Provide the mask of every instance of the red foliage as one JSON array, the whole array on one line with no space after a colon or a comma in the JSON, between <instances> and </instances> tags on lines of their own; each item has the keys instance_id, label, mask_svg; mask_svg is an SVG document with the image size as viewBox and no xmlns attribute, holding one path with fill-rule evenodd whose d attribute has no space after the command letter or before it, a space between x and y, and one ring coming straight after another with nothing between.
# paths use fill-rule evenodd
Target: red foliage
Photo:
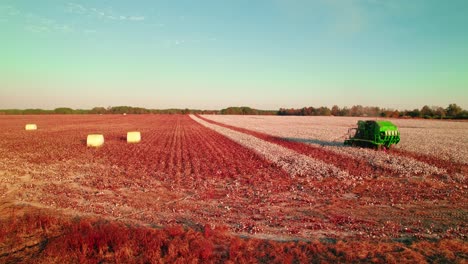
<instances>
[{"instance_id":1,"label":"red foliage","mask_svg":"<svg viewBox=\"0 0 468 264\"><path fill-rule=\"evenodd\" d=\"M223 228L219 229L210 229L211 235L208 237L201 232L176 226L161 229L157 229L140 226L130 226L119 223L86 218L72 220L63 215L52 216L50 211L25 211L24 215L0 221L0 232L7 235L0 237L0 262L8 262L73 263L77 262L96 263L108 262L127 263L143 263L152 262L165 263L201 261L207 263L249 263L253 262L272 263L348 262L376 262L380 263L391 262L461 262L468 252L466 242L454 239L446 239L438 241L415 241L405 244L389 240L375 241L364 240L348 241L341 240L331 243L324 243L317 241L299 241L281 242L257 239L243 239L225 232ZM43 223L42 228L33 223ZM12 230L13 225L16 229Z\"/></svg>"}]
</instances>

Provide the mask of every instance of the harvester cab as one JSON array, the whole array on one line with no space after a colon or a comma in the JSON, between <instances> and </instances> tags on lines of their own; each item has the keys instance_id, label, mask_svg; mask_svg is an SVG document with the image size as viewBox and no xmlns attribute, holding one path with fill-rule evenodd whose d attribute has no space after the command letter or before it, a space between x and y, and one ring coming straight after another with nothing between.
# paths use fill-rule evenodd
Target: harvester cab
<instances>
[{"instance_id":1,"label":"harvester cab","mask_svg":"<svg viewBox=\"0 0 468 264\"><path fill-rule=\"evenodd\" d=\"M362 121L361 120L357 122L358 128L352 128L348 130L349 138L344 141L345 145L365 147L370 147L378 149L384 148L389 149L393 144L397 144L400 140L400 134L397 127L392 123L388 121L376 121L372 120Z\"/></svg>"}]
</instances>

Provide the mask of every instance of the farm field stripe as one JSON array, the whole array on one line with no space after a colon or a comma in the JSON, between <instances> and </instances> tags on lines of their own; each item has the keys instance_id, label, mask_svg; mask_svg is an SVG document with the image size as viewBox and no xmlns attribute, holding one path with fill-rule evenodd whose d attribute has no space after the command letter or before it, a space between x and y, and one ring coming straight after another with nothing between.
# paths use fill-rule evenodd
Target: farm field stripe
<instances>
[{"instance_id":1,"label":"farm field stripe","mask_svg":"<svg viewBox=\"0 0 468 264\"><path fill-rule=\"evenodd\" d=\"M333 165L344 171L346 171L352 175L366 177L370 177L373 175L394 175L397 173L390 168L378 166L372 166L368 161L352 157L348 155L344 155L319 147L315 147L311 145L278 137L247 129L229 125L208 119L198 115L197 117L207 122L253 136L260 139L276 144L313 158Z\"/></svg>"},{"instance_id":2,"label":"farm field stripe","mask_svg":"<svg viewBox=\"0 0 468 264\"><path fill-rule=\"evenodd\" d=\"M444 151L437 153L441 149L439 144L432 143L427 145L434 150L430 153L439 154L435 159L442 159L442 162L424 162L429 160L406 155L407 156L395 154L391 151L375 151L370 149L345 147L342 141L336 143L336 131L340 130L344 133L343 126L355 125L349 124L348 120L337 120L333 118L320 117L312 118L270 117L272 116L253 117L239 116L209 115L204 117L208 119L230 125L252 130L258 132L291 141L296 141L305 144L326 149L326 150L365 161L373 166L387 168L393 171L398 177L425 176L445 177L449 173L460 179L456 172L459 166L451 166L450 161L456 161L456 158L449 158L460 156L452 151L453 155L447 155L446 148L442 148ZM412 151L418 149L418 144L414 142L416 139L413 134L413 139L409 145L407 141L398 145L393 149L413 152L418 154L429 155L424 152ZM454 145L450 144L451 149L458 149ZM449 168L448 173L446 168ZM447 142L441 144L447 144Z\"/></svg>"},{"instance_id":3,"label":"farm field stripe","mask_svg":"<svg viewBox=\"0 0 468 264\"><path fill-rule=\"evenodd\" d=\"M314 159L290 149L264 140L249 134L240 132L215 124L206 121L193 115L190 115L193 119L204 126L213 130L250 149L260 154L280 166L292 176L311 176L317 179L320 179L326 177L349 178L350 176L347 172L342 170L331 164L326 163L320 160Z\"/></svg>"},{"instance_id":4,"label":"farm field stripe","mask_svg":"<svg viewBox=\"0 0 468 264\"><path fill-rule=\"evenodd\" d=\"M452 162L442 159L423 154L412 152L405 150L395 148L390 150L391 153L399 156L411 158L437 167L445 169L449 174L457 174L468 175L468 165L456 162Z\"/></svg>"},{"instance_id":5,"label":"farm field stripe","mask_svg":"<svg viewBox=\"0 0 468 264\"><path fill-rule=\"evenodd\" d=\"M185 163L183 156L190 156L197 165L197 174L210 175L221 169L228 175L233 176L238 173L243 173L252 172L248 163L244 162L238 163L237 160L245 158L253 162L250 153L244 147L233 141L205 127L194 121L189 116L175 116L168 122L155 124L155 126L160 126L164 129L151 129L144 135L143 144L131 145L121 144L118 142L110 142L100 150L98 155L108 158L112 164L116 164L125 168L138 169L148 167L151 172L162 172L172 176L181 173ZM259 167L268 166L269 162L259 158L254 163L260 162ZM164 166L158 166L158 162L163 162Z\"/></svg>"},{"instance_id":6,"label":"farm field stripe","mask_svg":"<svg viewBox=\"0 0 468 264\"><path fill-rule=\"evenodd\" d=\"M407 157L392 155L388 152L380 151L364 148L342 147L325 146L325 148L333 152L336 152L344 156L365 160L371 164L378 167L387 168L395 173L393 176L400 177L424 176L439 175L446 174L445 170L420 161Z\"/></svg>"}]
</instances>

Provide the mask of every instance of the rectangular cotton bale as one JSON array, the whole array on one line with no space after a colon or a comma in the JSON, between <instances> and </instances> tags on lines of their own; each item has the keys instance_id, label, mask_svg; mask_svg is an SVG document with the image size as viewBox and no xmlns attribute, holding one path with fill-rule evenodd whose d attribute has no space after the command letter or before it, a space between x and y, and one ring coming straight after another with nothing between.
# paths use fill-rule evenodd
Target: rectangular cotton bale
<instances>
[{"instance_id":1,"label":"rectangular cotton bale","mask_svg":"<svg viewBox=\"0 0 468 264\"><path fill-rule=\"evenodd\" d=\"M104 143L104 136L101 134L91 134L87 136L87 146L90 147L98 147L103 145Z\"/></svg>"},{"instance_id":2,"label":"rectangular cotton bale","mask_svg":"<svg viewBox=\"0 0 468 264\"><path fill-rule=\"evenodd\" d=\"M26 124L25 129L26 130L37 130L37 125L35 124Z\"/></svg>"},{"instance_id":3,"label":"rectangular cotton bale","mask_svg":"<svg viewBox=\"0 0 468 264\"><path fill-rule=\"evenodd\" d=\"M127 143L137 143L141 141L141 136L140 132L136 131L131 131L133 132L127 132Z\"/></svg>"}]
</instances>

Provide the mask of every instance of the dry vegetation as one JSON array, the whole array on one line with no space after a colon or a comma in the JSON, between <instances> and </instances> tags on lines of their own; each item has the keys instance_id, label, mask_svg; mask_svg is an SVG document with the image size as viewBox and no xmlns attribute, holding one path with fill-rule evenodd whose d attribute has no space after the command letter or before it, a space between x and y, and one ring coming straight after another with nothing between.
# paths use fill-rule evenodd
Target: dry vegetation
<instances>
[{"instance_id":1,"label":"dry vegetation","mask_svg":"<svg viewBox=\"0 0 468 264\"><path fill-rule=\"evenodd\" d=\"M380 153L369 150L343 148L336 144L320 144L307 142L286 140L275 133L265 134L275 123L285 138L308 128L302 123L285 125L282 120L269 117L226 117L231 125L250 128L231 127L184 115L120 116L0 116L0 213L0 262L20 262L35 261L44 263L83 262L187 262L192 259L201 262L350 262L354 261L393 262L464 262L467 257L467 185L465 167L415 151ZM104 147L86 148L86 135L93 133L105 134ZM126 144L126 131L140 131L143 139L139 144ZM24 125L29 122L38 123L38 131L24 131ZM333 126L331 121L324 121L325 130ZM250 119L257 120L255 130L250 126Z\"/></svg>"},{"instance_id":2,"label":"dry vegetation","mask_svg":"<svg viewBox=\"0 0 468 264\"><path fill-rule=\"evenodd\" d=\"M29 262L38 263L325 263L363 262L386 263L416 263L433 262L437 263L462 262L467 258L467 243L461 240L445 239L437 241L427 241L415 239L403 239L399 241L377 241L373 240L347 241L338 241L334 239L309 241L297 241L279 242L265 239L243 238L231 235L225 228L212 228L208 225L196 230L178 225L169 225L163 228L151 228L135 225L131 226L96 218L70 218L52 211L25 207L15 207L14 211L2 209L3 217L0 222L0 260L5 263Z\"/></svg>"}]
</instances>

